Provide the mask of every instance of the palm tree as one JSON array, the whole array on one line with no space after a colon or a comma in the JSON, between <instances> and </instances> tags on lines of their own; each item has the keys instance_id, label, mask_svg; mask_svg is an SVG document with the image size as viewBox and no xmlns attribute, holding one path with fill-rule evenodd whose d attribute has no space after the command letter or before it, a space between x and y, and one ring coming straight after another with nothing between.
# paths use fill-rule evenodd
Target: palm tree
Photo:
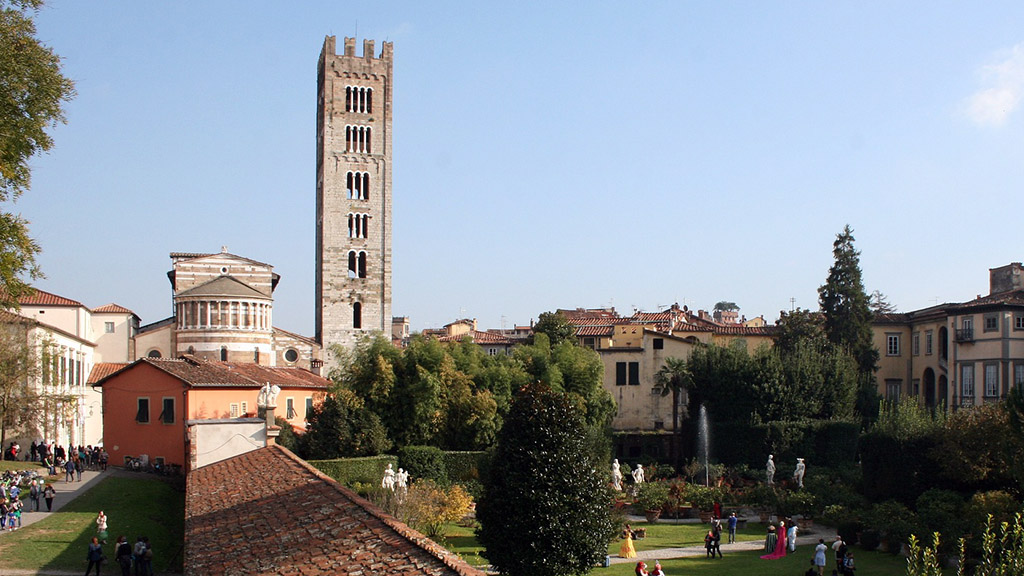
<instances>
[{"instance_id":1,"label":"palm tree","mask_svg":"<svg viewBox=\"0 0 1024 576\"><path fill-rule=\"evenodd\" d=\"M673 415L672 428L674 437L673 448L675 463L678 467L680 462L679 437L679 413L680 399L683 393L693 381L685 359L669 357L655 375L655 382L662 390L662 397L672 392L673 402L672 400Z\"/></svg>"}]
</instances>

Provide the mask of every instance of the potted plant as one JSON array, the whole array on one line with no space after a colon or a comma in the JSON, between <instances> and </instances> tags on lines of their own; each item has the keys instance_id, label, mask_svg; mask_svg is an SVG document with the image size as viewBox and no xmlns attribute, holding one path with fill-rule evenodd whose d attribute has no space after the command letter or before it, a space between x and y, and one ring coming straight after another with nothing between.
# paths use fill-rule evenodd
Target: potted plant
<instances>
[{"instance_id":1,"label":"potted plant","mask_svg":"<svg viewBox=\"0 0 1024 576\"><path fill-rule=\"evenodd\" d=\"M748 490L746 494L747 503L758 512L761 523L767 524L772 514L776 509L778 505L778 495L773 487L763 483L759 483Z\"/></svg>"},{"instance_id":2,"label":"potted plant","mask_svg":"<svg viewBox=\"0 0 1024 576\"><path fill-rule=\"evenodd\" d=\"M659 481L660 482L645 482L639 485L637 491L637 495L634 501L634 506L643 511L649 523L655 523L660 517L662 510L669 501L669 488L667 484Z\"/></svg>"},{"instance_id":3,"label":"potted plant","mask_svg":"<svg viewBox=\"0 0 1024 576\"><path fill-rule=\"evenodd\" d=\"M718 489L697 484L689 484L687 488L687 497L692 506L697 509L702 522L709 522L713 513L714 504L718 497Z\"/></svg>"},{"instance_id":4,"label":"potted plant","mask_svg":"<svg viewBox=\"0 0 1024 576\"><path fill-rule=\"evenodd\" d=\"M805 490L801 490L788 493L785 499L786 501L787 515L797 515L801 516L797 520L798 525L801 530L809 530L813 525L813 518L817 511L816 500L813 494Z\"/></svg>"}]
</instances>

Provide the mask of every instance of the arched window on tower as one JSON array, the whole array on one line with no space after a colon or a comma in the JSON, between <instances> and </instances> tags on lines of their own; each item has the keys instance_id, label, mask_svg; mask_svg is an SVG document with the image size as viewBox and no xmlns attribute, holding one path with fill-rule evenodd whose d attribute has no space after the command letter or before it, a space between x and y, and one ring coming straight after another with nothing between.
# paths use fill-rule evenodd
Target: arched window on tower
<instances>
[{"instance_id":1,"label":"arched window on tower","mask_svg":"<svg viewBox=\"0 0 1024 576\"><path fill-rule=\"evenodd\" d=\"M361 329L361 309L362 307L360 302L355 302L352 309L353 311L353 329Z\"/></svg>"},{"instance_id":2,"label":"arched window on tower","mask_svg":"<svg viewBox=\"0 0 1024 576\"><path fill-rule=\"evenodd\" d=\"M222 346L220 350L220 360L223 361L227 361L228 357L228 351L226 346Z\"/></svg>"},{"instance_id":3,"label":"arched window on tower","mask_svg":"<svg viewBox=\"0 0 1024 576\"><path fill-rule=\"evenodd\" d=\"M366 88L365 109L365 113L373 113L373 88Z\"/></svg>"},{"instance_id":4,"label":"arched window on tower","mask_svg":"<svg viewBox=\"0 0 1024 576\"><path fill-rule=\"evenodd\" d=\"M370 177L369 173L362 173L362 179L361 194L360 199L366 200L370 200Z\"/></svg>"},{"instance_id":5,"label":"arched window on tower","mask_svg":"<svg viewBox=\"0 0 1024 576\"><path fill-rule=\"evenodd\" d=\"M353 278L357 277L357 256L355 251L350 251L348 254L348 278Z\"/></svg>"},{"instance_id":6,"label":"arched window on tower","mask_svg":"<svg viewBox=\"0 0 1024 576\"><path fill-rule=\"evenodd\" d=\"M367 261L366 252L361 251L358 255L358 278L367 278Z\"/></svg>"}]
</instances>

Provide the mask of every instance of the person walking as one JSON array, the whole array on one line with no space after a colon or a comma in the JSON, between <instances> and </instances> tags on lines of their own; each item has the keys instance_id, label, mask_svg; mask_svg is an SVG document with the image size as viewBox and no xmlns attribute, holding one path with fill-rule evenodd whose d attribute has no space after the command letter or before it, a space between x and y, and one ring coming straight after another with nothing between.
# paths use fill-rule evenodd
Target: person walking
<instances>
[{"instance_id":1,"label":"person walking","mask_svg":"<svg viewBox=\"0 0 1024 576\"><path fill-rule=\"evenodd\" d=\"M43 498L46 503L47 509L48 512L52 511L52 507L53 501L55 494L55 490L51 484L46 484L42 492Z\"/></svg>"},{"instance_id":2,"label":"person walking","mask_svg":"<svg viewBox=\"0 0 1024 576\"><path fill-rule=\"evenodd\" d=\"M129 543L126 536L122 535L117 540L115 555L115 559L121 570L121 576L130 576L130 571L132 563L132 556L133 554L132 547Z\"/></svg>"},{"instance_id":3,"label":"person walking","mask_svg":"<svg viewBox=\"0 0 1024 576\"><path fill-rule=\"evenodd\" d=\"M102 564L104 557L102 547L97 538L93 537L89 545L87 554L88 566L85 576L89 576L89 575L95 565L96 568L96 576L100 576Z\"/></svg>"},{"instance_id":4,"label":"person walking","mask_svg":"<svg viewBox=\"0 0 1024 576\"><path fill-rule=\"evenodd\" d=\"M40 503L41 491L37 480L32 480L29 492L30 502L32 509L36 512L40 511Z\"/></svg>"},{"instance_id":5,"label":"person walking","mask_svg":"<svg viewBox=\"0 0 1024 576\"><path fill-rule=\"evenodd\" d=\"M814 552L813 562L817 569L818 576L824 576L824 570L826 563L826 552L827 548L823 539L819 539L819 542L815 548L815 554Z\"/></svg>"},{"instance_id":6,"label":"person walking","mask_svg":"<svg viewBox=\"0 0 1024 576\"><path fill-rule=\"evenodd\" d=\"M64 463L65 477L65 481L69 483L74 480L75 469L75 465L73 459L69 459Z\"/></svg>"}]
</instances>

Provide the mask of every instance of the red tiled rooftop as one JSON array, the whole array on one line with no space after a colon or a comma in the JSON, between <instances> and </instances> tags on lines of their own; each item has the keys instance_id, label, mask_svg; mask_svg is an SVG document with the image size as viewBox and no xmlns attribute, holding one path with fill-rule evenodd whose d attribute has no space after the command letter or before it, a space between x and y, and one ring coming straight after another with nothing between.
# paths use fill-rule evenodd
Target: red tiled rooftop
<instances>
[{"instance_id":1,"label":"red tiled rooftop","mask_svg":"<svg viewBox=\"0 0 1024 576\"><path fill-rule=\"evenodd\" d=\"M93 366L90 372L87 384L92 385L122 369L130 365L130 363L99 363Z\"/></svg>"},{"instance_id":2,"label":"red tiled rooftop","mask_svg":"<svg viewBox=\"0 0 1024 576\"><path fill-rule=\"evenodd\" d=\"M183 359L146 358L137 360L135 364L146 363L177 378L188 385L195 387L214 388L220 387L233 388L259 388L268 382L286 388L315 388L328 389L330 381L307 370L293 367L271 367L248 363L208 361L187 357ZM104 377L95 379L95 384L101 384Z\"/></svg>"},{"instance_id":3,"label":"red tiled rooftop","mask_svg":"<svg viewBox=\"0 0 1024 576\"><path fill-rule=\"evenodd\" d=\"M112 303L93 309L93 313L121 313L134 314L132 311L124 307L114 303Z\"/></svg>"},{"instance_id":4,"label":"red tiled rooftop","mask_svg":"<svg viewBox=\"0 0 1024 576\"><path fill-rule=\"evenodd\" d=\"M34 294L30 296L26 296L19 298L19 303L22 305L66 306L83 306L81 303L76 301L53 294L42 290L36 289Z\"/></svg>"},{"instance_id":5,"label":"red tiled rooftop","mask_svg":"<svg viewBox=\"0 0 1024 576\"><path fill-rule=\"evenodd\" d=\"M269 446L201 468L189 474L186 499L184 569L185 576L261 575L304 576L393 574L407 576L483 576L483 573L307 464L280 446Z\"/></svg>"}]
</instances>

